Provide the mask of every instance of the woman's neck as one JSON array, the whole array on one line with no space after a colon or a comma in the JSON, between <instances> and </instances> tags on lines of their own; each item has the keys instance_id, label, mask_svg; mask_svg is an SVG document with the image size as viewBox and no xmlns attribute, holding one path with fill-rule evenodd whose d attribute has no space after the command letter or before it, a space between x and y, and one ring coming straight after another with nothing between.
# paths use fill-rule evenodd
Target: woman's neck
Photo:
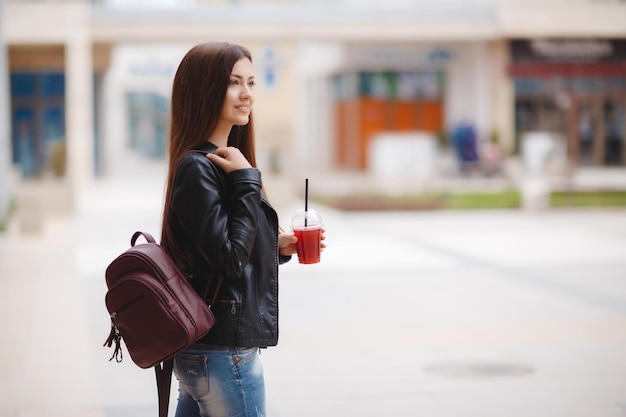
<instances>
[{"instance_id":1,"label":"woman's neck","mask_svg":"<svg viewBox=\"0 0 626 417\"><path fill-rule=\"evenodd\" d=\"M215 130L212 135L207 140L212 143L218 147L224 147L228 146L228 138L233 125L227 123L226 125L218 123L218 124Z\"/></svg>"}]
</instances>

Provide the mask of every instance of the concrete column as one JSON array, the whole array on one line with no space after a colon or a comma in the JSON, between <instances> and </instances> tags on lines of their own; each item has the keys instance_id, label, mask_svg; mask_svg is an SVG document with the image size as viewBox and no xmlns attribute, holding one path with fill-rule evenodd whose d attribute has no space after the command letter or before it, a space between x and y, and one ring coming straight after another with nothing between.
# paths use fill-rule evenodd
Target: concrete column
<instances>
[{"instance_id":1,"label":"concrete column","mask_svg":"<svg viewBox=\"0 0 626 417\"><path fill-rule=\"evenodd\" d=\"M490 43L491 70L493 75L492 82L492 106L493 128L498 137L502 149L505 154L509 154L513 152L515 147L515 129L514 125L515 99L513 81L507 73L507 66L509 63L508 42L504 40L499 40Z\"/></svg>"},{"instance_id":2,"label":"concrete column","mask_svg":"<svg viewBox=\"0 0 626 417\"><path fill-rule=\"evenodd\" d=\"M90 181L94 176L94 133L93 72L91 39L88 35L87 24L79 25L65 44L66 104L66 129L68 173L68 178L74 190Z\"/></svg>"},{"instance_id":3,"label":"concrete column","mask_svg":"<svg viewBox=\"0 0 626 417\"><path fill-rule=\"evenodd\" d=\"M342 68L345 57L345 52L343 46L337 43L322 43L312 42L299 45L295 58L296 86L296 93L297 119L301 121L296 128L295 148L297 164L301 168L323 170L331 166L330 152L333 148L331 140L335 136L332 129L330 116L332 100L329 93L328 82L330 75Z\"/></svg>"},{"instance_id":4,"label":"concrete column","mask_svg":"<svg viewBox=\"0 0 626 417\"><path fill-rule=\"evenodd\" d=\"M5 43L3 31L0 29L0 224L4 223L8 218L11 195L11 185L10 181L12 148L10 139L11 133L10 126L9 83L7 48ZM0 1L0 21L3 21L3 6L4 2Z\"/></svg>"}]
</instances>

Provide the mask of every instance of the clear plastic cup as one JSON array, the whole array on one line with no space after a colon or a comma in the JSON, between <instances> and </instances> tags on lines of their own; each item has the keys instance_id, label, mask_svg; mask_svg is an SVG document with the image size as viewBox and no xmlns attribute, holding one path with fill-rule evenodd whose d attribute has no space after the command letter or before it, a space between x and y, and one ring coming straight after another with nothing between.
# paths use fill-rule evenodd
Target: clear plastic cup
<instances>
[{"instance_id":1,"label":"clear plastic cup","mask_svg":"<svg viewBox=\"0 0 626 417\"><path fill-rule=\"evenodd\" d=\"M299 263L304 264L312 264L320 262L321 250L321 231L323 227L323 222L321 217L316 211L311 209L306 210L302 209L293 215L291 225L294 234L298 239L296 244Z\"/></svg>"}]
</instances>

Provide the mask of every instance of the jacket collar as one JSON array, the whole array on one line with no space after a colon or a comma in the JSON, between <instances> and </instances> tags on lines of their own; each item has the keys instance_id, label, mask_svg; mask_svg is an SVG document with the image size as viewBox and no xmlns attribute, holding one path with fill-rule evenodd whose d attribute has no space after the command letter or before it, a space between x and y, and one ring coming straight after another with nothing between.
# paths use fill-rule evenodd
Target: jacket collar
<instances>
[{"instance_id":1,"label":"jacket collar","mask_svg":"<svg viewBox=\"0 0 626 417\"><path fill-rule=\"evenodd\" d=\"M217 150L217 146L212 143L208 141L204 141L203 143L198 146L194 148L196 150L209 153L213 153Z\"/></svg>"}]
</instances>

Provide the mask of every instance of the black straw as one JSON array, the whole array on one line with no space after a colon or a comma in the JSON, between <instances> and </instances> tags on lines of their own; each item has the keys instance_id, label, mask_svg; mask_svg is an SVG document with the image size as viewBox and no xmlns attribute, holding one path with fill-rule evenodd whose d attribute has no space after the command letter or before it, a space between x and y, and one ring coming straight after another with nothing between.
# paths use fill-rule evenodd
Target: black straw
<instances>
[{"instance_id":1,"label":"black straw","mask_svg":"<svg viewBox=\"0 0 626 417\"><path fill-rule=\"evenodd\" d=\"M304 226L307 227L308 219L307 220L308 204L308 178L306 178L305 181L305 213Z\"/></svg>"}]
</instances>

